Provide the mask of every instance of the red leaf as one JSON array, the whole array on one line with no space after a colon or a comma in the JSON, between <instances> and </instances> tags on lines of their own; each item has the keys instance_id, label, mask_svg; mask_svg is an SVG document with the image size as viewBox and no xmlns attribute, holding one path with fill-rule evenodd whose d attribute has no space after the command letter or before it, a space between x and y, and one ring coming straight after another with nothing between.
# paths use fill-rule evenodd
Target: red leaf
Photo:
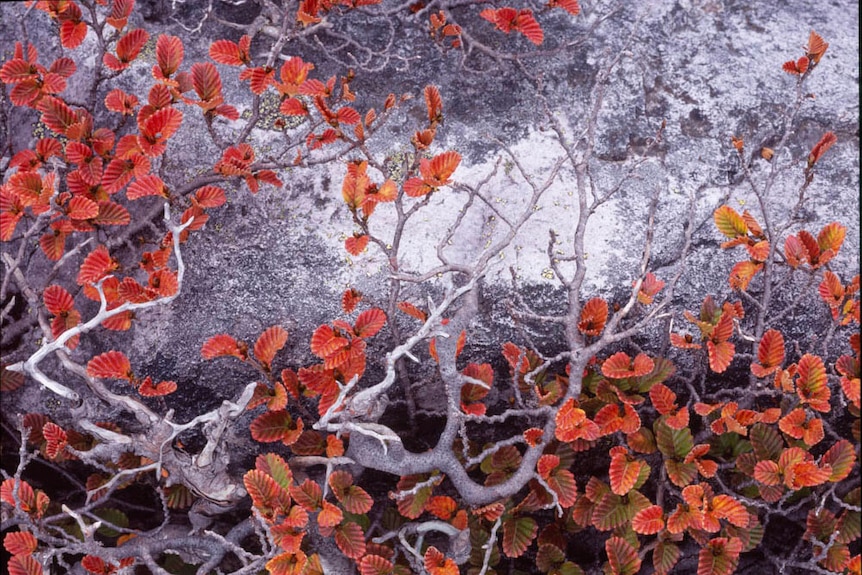
<instances>
[{"instance_id":1,"label":"red leaf","mask_svg":"<svg viewBox=\"0 0 862 575\"><path fill-rule=\"evenodd\" d=\"M350 342L347 339L336 334L332 327L327 325L321 325L314 333L310 342L311 350L315 355L324 359L331 356L349 345Z\"/></svg>"},{"instance_id":2,"label":"red leaf","mask_svg":"<svg viewBox=\"0 0 862 575\"><path fill-rule=\"evenodd\" d=\"M58 285L50 285L43 291L43 300L48 311L53 315L59 315L70 311L74 309L74 301L71 295L65 289Z\"/></svg>"},{"instance_id":3,"label":"red leaf","mask_svg":"<svg viewBox=\"0 0 862 575\"><path fill-rule=\"evenodd\" d=\"M605 541L605 548L610 566L612 575L634 575L640 570L641 560L637 553L637 550L625 539L614 536Z\"/></svg>"},{"instance_id":4,"label":"red leaf","mask_svg":"<svg viewBox=\"0 0 862 575\"><path fill-rule=\"evenodd\" d=\"M761 378L773 373L779 369L784 362L785 352L785 347L782 333L770 328L762 337L758 347L758 360L761 364L751 363L751 370L754 375Z\"/></svg>"},{"instance_id":5,"label":"red leaf","mask_svg":"<svg viewBox=\"0 0 862 575\"><path fill-rule=\"evenodd\" d=\"M365 536L363 530L358 524L351 521L338 526L335 530L335 540L339 548L346 556L357 560L365 554Z\"/></svg>"},{"instance_id":6,"label":"red leaf","mask_svg":"<svg viewBox=\"0 0 862 575\"><path fill-rule=\"evenodd\" d=\"M32 555L14 555L8 562L7 566L9 575L42 575L43 571L41 566Z\"/></svg>"},{"instance_id":7,"label":"red leaf","mask_svg":"<svg viewBox=\"0 0 862 575\"><path fill-rule=\"evenodd\" d=\"M228 40L217 40L210 45L209 52L210 58L219 63L232 66L241 66L250 63L248 52L243 53L238 44Z\"/></svg>"},{"instance_id":8,"label":"red leaf","mask_svg":"<svg viewBox=\"0 0 862 575\"><path fill-rule=\"evenodd\" d=\"M154 174L149 174L136 180L130 185L126 191L126 197L131 200L137 200L147 196L159 196L166 198L170 195L162 179Z\"/></svg>"},{"instance_id":9,"label":"red leaf","mask_svg":"<svg viewBox=\"0 0 862 575\"><path fill-rule=\"evenodd\" d=\"M191 69L192 81L194 89L200 99L205 102L209 102L221 97L222 86L220 76L215 66L210 63L195 63Z\"/></svg>"},{"instance_id":10,"label":"red leaf","mask_svg":"<svg viewBox=\"0 0 862 575\"><path fill-rule=\"evenodd\" d=\"M431 575L458 575L459 570L453 559L447 557L434 546L429 546L424 555L424 566L426 571Z\"/></svg>"},{"instance_id":11,"label":"red leaf","mask_svg":"<svg viewBox=\"0 0 862 575\"><path fill-rule=\"evenodd\" d=\"M252 423L250 428L252 436L255 440L262 442L268 442L281 441L286 445L290 445L296 442L303 430L304 426L302 420L297 418L295 422L288 412L284 410L276 410L266 412L257 417Z\"/></svg>"},{"instance_id":12,"label":"red leaf","mask_svg":"<svg viewBox=\"0 0 862 575\"><path fill-rule=\"evenodd\" d=\"M382 329L386 322L386 317L384 311L378 308L372 308L361 313L355 323L353 329L355 334L361 338L368 338L374 336Z\"/></svg>"},{"instance_id":13,"label":"red leaf","mask_svg":"<svg viewBox=\"0 0 862 575\"><path fill-rule=\"evenodd\" d=\"M141 50L149 38L149 34L142 29L136 29L123 36L118 42L116 46L116 52L118 60L123 64L120 69L127 67L130 62L136 59ZM107 60L105 63L108 64Z\"/></svg>"},{"instance_id":14,"label":"red leaf","mask_svg":"<svg viewBox=\"0 0 862 575\"><path fill-rule=\"evenodd\" d=\"M99 212L99 205L93 201L81 196L76 196L71 199L67 208L69 217L74 220L85 220L95 218Z\"/></svg>"},{"instance_id":15,"label":"red leaf","mask_svg":"<svg viewBox=\"0 0 862 575\"><path fill-rule=\"evenodd\" d=\"M198 189L195 194L195 199L200 206L204 208L214 208L222 206L227 201L225 193L222 189L215 186L207 185Z\"/></svg>"},{"instance_id":16,"label":"red leaf","mask_svg":"<svg viewBox=\"0 0 862 575\"><path fill-rule=\"evenodd\" d=\"M808 164L809 168L815 165L820 158L828 151L831 146L837 142L837 136L832 132L826 132L812 149L808 157Z\"/></svg>"},{"instance_id":17,"label":"red leaf","mask_svg":"<svg viewBox=\"0 0 862 575\"><path fill-rule=\"evenodd\" d=\"M442 121L442 100L438 88L432 85L427 85L424 90L424 94L428 117L429 124L436 125Z\"/></svg>"},{"instance_id":18,"label":"red leaf","mask_svg":"<svg viewBox=\"0 0 862 575\"><path fill-rule=\"evenodd\" d=\"M343 294L341 303L342 309L345 313L351 313L359 302L363 299L363 295L357 290L353 288L348 288Z\"/></svg>"},{"instance_id":19,"label":"red leaf","mask_svg":"<svg viewBox=\"0 0 862 575\"><path fill-rule=\"evenodd\" d=\"M599 336L604 329L608 314L608 304L603 298L591 298L584 306L581 312L578 327L579 330L586 335L595 336Z\"/></svg>"},{"instance_id":20,"label":"red leaf","mask_svg":"<svg viewBox=\"0 0 862 575\"><path fill-rule=\"evenodd\" d=\"M433 159L429 160L423 158L420 162L420 172L424 183L433 188L441 187L450 183L449 179L460 163L461 159L460 154L454 151L448 151L434 157Z\"/></svg>"},{"instance_id":21,"label":"red leaf","mask_svg":"<svg viewBox=\"0 0 862 575\"><path fill-rule=\"evenodd\" d=\"M88 362L87 369L88 375L95 378L112 378L132 380L133 376L129 359L122 352L116 351L109 351L93 358Z\"/></svg>"},{"instance_id":22,"label":"red leaf","mask_svg":"<svg viewBox=\"0 0 862 575\"><path fill-rule=\"evenodd\" d=\"M83 41L86 36L87 30L87 26L84 22L68 20L61 24L60 29L60 40L64 48L71 49L77 48Z\"/></svg>"},{"instance_id":23,"label":"red leaf","mask_svg":"<svg viewBox=\"0 0 862 575\"><path fill-rule=\"evenodd\" d=\"M530 517L513 517L503 522L503 529L502 544L503 552L506 556L514 558L519 557L525 553L535 537L538 529L538 525L534 519Z\"/></svg>"},{"instance_id":24,"label":"red leaf","mask_svg":"<svg viewBox=\"0 0 862 575\"><path fill-rule=\"evenodd\" d=\"M643 535L650 535L655 534L664 529L664 512L663 508L657 505L653 505L637 513L632 520L632 529L637 533Z\"/></svg>"},{"instance_id":25,"label":"red leaf","mask_svg":"<svg viewBox=\"0 0 862 575\"><path fill-rule=\"evenodd\" d=\"M710 368L717 373L722 373L726 370L733 358L735 352L735 348L733 343L727 341L723 341L717 344L712 341L707 341L707 347L708 351Z\"/></svg>"},{"instance_id":26,"label":"red leaf","mask_svg":"<svg viewBox=\"0 0 862 575\"><path fill-rule=\"evenodd\" d=\"M148 376L143 381L137 390L140 395L144 397L155 397L164 396L173 393L177 388L176 382L172 381L162 381L154 386L152 378Z\"/></svg>"},{"instance_id":27,"label":"red leaf","mask_svg":"<svg viewBox=\"0 0 862 575\"><path fill-rule=\"evenodd\" d=\"M45 450L46 456L50 459L56 459L64 450L67 444L68 437L65 431L59 426L52 422L48 422L43 425L42 434L47 443Z\"/></svg>"},{"instance_id":28,"label":"red leaf","mask_svg":"<svg viewBox=\"0 0 862 575\"><path fill-rule=\"evenodd\" d=\"M848 477L853 468L856 458L856 454L852 444L848 440L841 439L832 446L821 458L820 462L821 466L827 465L831 467L832 471L827 481L835 483L843 480Z\"/></svg>"},{"instance_id":29,"label":"red leaf","mask_svg":"<svg viewBox=\"0 0 862 575\"><path fill-rule=\"evenodd\" d=\"M798 379L796 385L797 393L803 403L809 404L811 408L821 412L829 412L831 408L829 402L831 395L827 382L827 376L822 359L813 355L805 354L797 364L797 371Z\"/></svg>"},{"instance_id":30,"label":"red leaf","mask_svg":"<svg viewBox=\"0 0 862 575\"><path fill-rule=\"evenodd\" d=\"M29 531L20 531L16 532L8 532L4 538L3 545L8 552L13 555L20 555L31 554L37 549L38 543L37 539Z\"/></svg>"},{"instance_id":31,"label":"red leaf","mask_svg":"<svg viewBox=\"0 0 862 575\"><path fill-rule=\"evenodd\" d=\"M201 354L203 358L208 360L223 356L233 356L244 361L247 357L247 351L244 344L240 348L240 344L231 336L227 334L218 334L208 339L203 345L201 349Z\"/></svg>"},{"instance_id":32,"label":"red leaf","mask_svg":"<svg viewBox=\"0 0 862 575\"><path fill-rule=\"evenodd\" d=\"M355 235L348 237L345 241L345 248L351 255L356 256L360 255L367 247L370 238L366 235Z\"/></svg>"},{"instance_id":33,"label":"red leaf","mask_svg":"<svg viewBox=\"0 0 862 575\"><path fill-rule=\"evenodd\" d=\"M607 377L613 379L620 379L632 377L639 377L650 373L655 367L653 360L643 353L638 354L633 360L624 352L618 352L607 359L602 363L602 373Z\"/></svg>"},{"instance_id":34,"label":"red leaf","mask_svg":"<svg viewBox=\"0 0 862 575\"><path fill-rule=\"evenodd\" d=\"M254 352L255 358L259 361L268 369L276 353L282 349L287 341L288 337L288 333L281 326L272 326L262 333L258 339L254 347Z\"/></svg>"},{"instance_id":35,"label":"red leaf","mask_svg":"<svg viewBox=\"0 0 862 575\"><path fill-rule=\"evenodd\" d=\"M180 38L163 34L158 37L156 48L157 65L153 69L154 76L158 79L167 79L177 71L183 59L184 51L182 42Z\"/></svg>"}]
</instances>

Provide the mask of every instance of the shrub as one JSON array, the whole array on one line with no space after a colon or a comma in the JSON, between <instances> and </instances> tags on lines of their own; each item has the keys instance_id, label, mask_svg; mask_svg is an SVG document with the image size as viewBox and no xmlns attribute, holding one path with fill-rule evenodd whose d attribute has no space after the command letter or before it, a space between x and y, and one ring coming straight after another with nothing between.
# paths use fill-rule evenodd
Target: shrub
<instances>
[{"instance_id":1,"label":"shrub","mask_svg":"<svg viewBox=\"0 0 862 575\"><path fill-rule=\"evenodd\" d=\"M848 231L841 221L812 227L802 219L814 180L839 137L827 129L801 157L794 136L809 84L830 44L813 31L802 54L781 66L796 87L769 147L737 133L729 141L739 174L711 216L710 232L698 231L698 197L689 193L682 233L662 228L661 193L647 195L632 281L602 296L587 283L589 227L661 153L666 126L662 121L608 184L597 131L605 116L611 80L623 68L626 49L603 53L580 119L555 113L542 76L526 65L560 25L583 16L578 1L551 0L542 12L520 7L484 8L447 2L381 5L378 0L260 3L260 12L240 37L217 38L199 60L187 35L144 23L133 0L42 2L5 9L25 33L2 64L5 133L0 212L3 266L4 392L3 531L9 573L244 573L481 574L509 572L636 574L698 571L698 575L730 575L746 557L784 572L860 573L859 277L836 263ZM196 292L186 273L196 264L194 243L221 219L222 208L266 193L338 165L343 213L350 214L342 248L356 261L380 256L384 272L342 292L338 315L308 326L272 321L251 338L228 327L201 335L200 359L256 378L230 398L179 423L174 410L195 398L163 370L151 369L122 332L152 329L151 313ZM465 74L507 69L529 82L554 159L539 171L500 141L504 156L487 174L468 173L465 147L444 143L447 88L434 85L371 103L354 87L393 61L410 62L395 45L400 26L418 20L443 59L460 60ZM540 300L513 265L505 319L495 318L483 296L488 276L526 234L554 185L572 189L571 234L548 230L546 274L559 288ZM719 295L701 294L700 310L686 309L681 294L697 240L707 237L736 258ZM210 2L201 13L174 12L178 26L196 34L220 14ZM55 407L34 411L23 396L40 386L59 399ZM36 46L27 33L49 21L61 47ZM599 42L594 29L619 12L593 13L581 42ZM517 183L521 196L503 201L494 195L503 177ZM742 189L755 202L740 213L728 200ZM315 56L347 65L330 77ZM817 335L816 340L800 336L800 315ZM799 535L798 545L775 540L783 530ZM192 146L207 149L205 164L184 150ZM375 25L392 36L380 48ZM278 133L275 144L263 142L264 129ZM431 247L434 264L416 255ZM659 248L673 265L656 264ZM32 138L20 127L38 121Z\"/></svg>"}]
</instances>

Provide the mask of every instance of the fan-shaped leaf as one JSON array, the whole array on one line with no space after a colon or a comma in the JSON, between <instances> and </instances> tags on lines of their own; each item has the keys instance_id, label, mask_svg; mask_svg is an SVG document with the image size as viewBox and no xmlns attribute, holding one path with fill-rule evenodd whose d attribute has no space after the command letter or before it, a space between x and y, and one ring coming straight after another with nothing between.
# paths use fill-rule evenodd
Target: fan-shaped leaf
<instances>
[{"instance_id":1,"label":"fan-shaped leaf","mask_svg":"<svg viewBox=\"0 0 862 575\"><path fill-rule=\"evenodd\" d=\"M378 308L372 308L361 313L358 317L353 328L355 334L361 338L368 338L376 335L385 324L386 320L385 312Z\"/></svg>"},{"instance_id":2,"label":"fan-shaped leaf","mask_svg":"<svg viewBox=\"0 0 862 575\"><path fill-rule=\"evenodd\" d=\"M584 306L581 312L578 327L579 331L585 335L596 336L600 335L604 328L608 315L608 304L603 298L591 298Z\"/></svg>"},{"instance_id":3,"label":"fan-shaped leaf","mask_svg":"<svg viewBox=\"0 0 862 575\"><path fill-rule=\"evenodd\" d=\"M843 480L848 477L853 468L856 458L855 450L850 442L844 439L842 439L837 442L821 457L820 462L821 466L827 465L831 467L832 472L827 481L835 483Z\"/></svg>"},{"instance_id":4,"label":"fan-shaped leaf","mask_svg":"<svg viewBox=\"0 0 862 575\"><path fill-rule=\"evenodd\" d=\"M133 376L129 359L121 351L109 351L93 358L88 362L87 369L88 375L95 378L113 378L131 380Z\"/></svg>"},{"instance_id":5,"label":"fan-shaped leaf","mask_svg":"<svg viewBox=\"0 0 862 575\"><path fill-rule=\"evenodd\" d=\"M710 540L701 550L699 555L697 575L730 575L735 571L742 548L742 544L740 540L736 538L730 538L720 537Z\"/></svg>"},{"instance_id":6,"label":"fan-shaped leaf","mask_svg":"<svg viewBox=\"0 0 862 575\"><path fill-rule=\"evenodd\" d=\"M797 362L797 372L798 378L796 384L797 393L803 403L807 403L811 408L821 412L829 412L831 408L829 402L831 395L827 382L827 376L822 359L817 356L806 354Z\"/></svg>"},{"instance_id":7,"label":"fan-shaped leaf","mask_svg":"<svg viewBox=\"0 0 862 575\"><path fill-rule=\"evenodd\" d=\"M537 534L538 525L534 519L530 517L513 517L503 522L502 526L503 530L502 545L504 554L509 557L520 557L528 548Z\"/></svg>"},{"instance_id":8,"label":"fan-shaped leaf","mask_svg":"<svg viewBox=\"0 0 862 575\"><path fill-rule=\"evenodd\" d=\"M268 369L276 353L282 349L286 343L288 338L288 332L279 326L272 326L263 332L259 337L254 346L254 354L256 359L263 364L264 367Z\"/></svg>"},{"instance_id":9,"label":"fan-shaped leaf","mask_svg":"<svg viewBox=\"0 0 862 575\"><path fill-rule=\"evenodd\" d=\"M13 555L31 554L37 549L38 543L37 539L29 531L19 531L17 532L8 532L4 538L3 545L8 552Z\"/></svg>"},{"instance_id":10,"label":"fan-shaped leaf","mask_svg":"<svg viewBox=\"0 0 862 575\"><path fill-rule=\"evenodd\" d=\"M361 527L356 523L351 521L340 524L335 530L335 540L339 548L346 556L357 560L365 554L365 536Z\"/></svg>"},{"instance_id":11,"label":"fan-shaped leaf","mask_svg":"<svg viewBox=\"0 0 862 575\"><path fill-rule=\"evenodd\" d=\"M154 386L152 378L148 376L141 383L137 390L140 395L144 397L158 397L167 395L173 393L177 388L177 383L173 381L161 381Z\"/></svg>"},{"instance_id":12,"label":"fan-shaped leaf","mask_svg":"<svg viewBox=\"0 0 862 575\"><path fill-rule=\"evenodd\" d=\"M43 573L42 567L32 555L25 555L14 555L8 562L7 566L9 575L42 575Z\"/></svg>"},{"instance_id":13,"label":"fan-shaped leaf","mask_svg":"<svg viewBox=\"0 0 862 575\"><path fill-rule=\"evenodd\" d=\"M607 377L613 379L620 379L632 377L639 377L649 373L654 369L654 364L653 360L643 353L639 354L632 360L625 352L618 352L605 360L602 365L602 373Z\"/></svg>"},{"instance_id":14,"label":"fan-shaped leaf","mask_svg":"<svg viewBox=\"0 0 862 575\"><path fill-rule=\"evenodd\" d=\"M245 343L241 346L233 337L227 334L218 334L208 339L203 345L201 349L201 354L203 358L208 360L223 356L233 356L245 361L248 352L245 349Z\"/></svg>"},{"instance_id":15,"label":"fan-shaped leaf","mask_svg":"<svg viewBox=\"0 0 862 575\"><path fill-rule=\"evenodd\" d=\"M250 427L252 437L256 440L262 442L268 442L281 441L286 445L290 445L296 442L302 432L304 425L300 418L294 420L286 410L278 410L274 411L267 411L256 418L252 423Z\"/></svg>"},{"instance_id":16,"label":"fan-shaped leaf","mask_svg":"<svg viewBox=\"0 0 862 575\"><path fill-rule=\"evenodd\" d=\"M748 228L742 216L729 206L724 205L717 208L713 215L715 224L719 231L727 237L732 239L748 235Z\"/></svg>"},{"instance_id":17,"label":"fan-shaped leaf","mask_svg":"<svg viewBox=\"0 0 862 575\"><path fill-rule=\"evenodd\" d=\"M661 506L653 505L636 514L632 520L632 528L636 533L644 535L652 535L664 529L664 512Z\"/></svg>"},{"instance_id":18,"label":"fan-shaped leaf","mask_svg":"<svg viewBox=\"0 0 862 575\"><path fill-rule=\"evenodd\" d=\"M163 34L159 36L156 45L156 50L157 66L154 70L154 76L157 69L160 73L156 79L167 79L177 71L183 59L184 53L183 45L180 38Z\"/></svg>"},{"instance_id":19,"label":"fan-shaped leaf","mask_svg":"<svg viewBox=\"0 0 862 575\"><path fill-rule=\"evenodd\" d=\"M612 575L634 575L639 571L641 564L641 560L637 553L637 551L627 540L620 537L610 537L605 543L605 547Z\"/></svg>"}]
</instances>

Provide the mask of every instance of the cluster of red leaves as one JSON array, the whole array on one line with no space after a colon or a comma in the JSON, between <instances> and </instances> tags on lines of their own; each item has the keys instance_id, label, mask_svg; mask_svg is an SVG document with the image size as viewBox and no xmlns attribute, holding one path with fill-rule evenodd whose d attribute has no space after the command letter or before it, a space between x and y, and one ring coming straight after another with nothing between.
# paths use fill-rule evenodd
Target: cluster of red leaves
<instances>
[{"instance_id":1,"label":"cluster of red leaves","mask_svg":"<svg viewBox=\"0 0 862 575\"><path fill-rule=\"evenodd\" d=\"M122 351L110 351L94 357L88 362L87 373L90 377L97 378L126 380L143 397L156 397L170 394L177 390L177 384L173 381L164 381L154 384L152 377L147 376L142 379L138 377L133 373L129 359Z\"/></svg>"},{"instance_id":2,"label":"cluster of red leaves","mask_svg":"<svg viewBox=\"0 0 862 575\"><path fill-rule=\"evenodd\" d=\"M429 17L429 31L432 38L437 43L442 44L447 38L451 38L450 48L459 48L462 44L460 36L462 30L459 25L452 23L447 23L447 16L445 12L441 10L436 13L431 13Z\"/></svg>"},{"instance_id":3,"label":"cluster of red leaves","mask_svg":"<svg viewBox=\"0 0 862 575\"><path fill-rule=\"evenodd\" d=\"M285 575L299 573L323 573L317 554L308 556L300 548L310 519L316 520L319 533L324 536L333 536L338 547L344 555L361 564L367 550L364 531L360 525L373 504L371 496L360 487L356 486L352 475L345 471L335 471L328 475L329 493L336 499L334 503L325 498L321 486L310 478L298 483L285 460L274 452L257 457L254 469L245 474L244 483L255 509L266 522L280 553L268 562L266 566L271 575Z\"/></svg>"},{"instance_id":4,"label":"cluster of red leaves","mask_svg":"<svg viewBox=\"0 0 862 575\"><path fill-rule=\"evenodd\" d=\"M830 45L818 34L812 30L809 35L808 45L804 49L805 54L795 61L791 60L784 63L782 69L787 73L799 76L803 76L817 65Z\"/></svg>"}]
</instances>

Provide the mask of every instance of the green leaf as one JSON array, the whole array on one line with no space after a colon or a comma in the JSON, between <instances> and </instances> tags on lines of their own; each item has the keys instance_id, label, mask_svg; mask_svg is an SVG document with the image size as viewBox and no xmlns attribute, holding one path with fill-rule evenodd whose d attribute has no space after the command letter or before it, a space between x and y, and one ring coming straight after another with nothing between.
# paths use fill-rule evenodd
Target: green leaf
<instances>
[{"instance_id":1,"label":"green leaf","mask_svg":"<svg viewBox=\"0 0 862 575\"><path fill-rule=\"evenodd\" d=\"M749 435L749 439L754 452L759 461L770 460L777 461L785 445L780 433L774 428L761 423L756 423L750 428Z\"/></svg>"},{"instance_id":2,"label":"green leaf","mask_svg":"<svg viewBox=\"0 0 862 575\"><path fill-rule=\"evenodd\" d=\"M510 518L503 522L503 536L502 541L504 554L509 557L515 558L521 556L528 548L536 536L538 529L538 525L534 519L530 517L518 517L516 518Z\"/></svg>"},{"instance_id":3,"label":"green leaf","mask_svg":"<svg viewBox=\"0 0 862 575\"><path fill-rule=\"evenodd\" d=\"M122 511L112 508L101 508L93 511L93 514L103 520L107 521L120 528L127 528L129 524L128 517ZM120 532L106 525L102 525L98 530L98 533L106 537L112 538L121 536Z\"/></svg>"}]
</instances>

